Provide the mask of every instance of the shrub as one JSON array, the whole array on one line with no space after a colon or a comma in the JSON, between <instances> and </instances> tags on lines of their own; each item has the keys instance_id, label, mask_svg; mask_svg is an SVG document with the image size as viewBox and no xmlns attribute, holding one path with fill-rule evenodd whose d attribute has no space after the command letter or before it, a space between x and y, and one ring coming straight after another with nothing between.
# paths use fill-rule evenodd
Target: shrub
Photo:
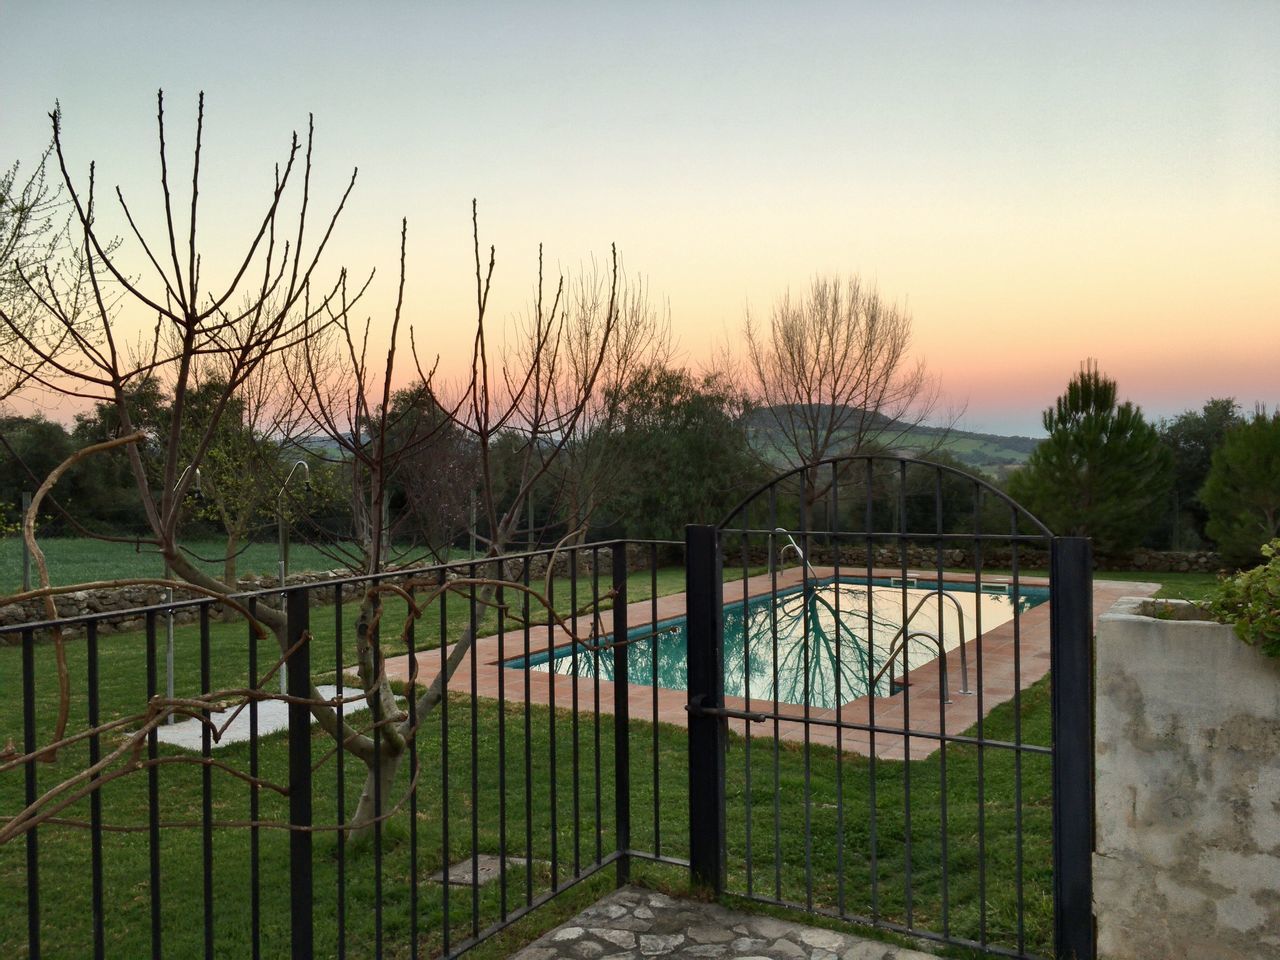
<instances>
[{"instance_id":1,"label":"shrub","mask_svg":"<svg viewBox=\"0 0 1280 960\"><path fill-rule=\"evenodd\" d=\"M1261 547L1265 562L1256 567L1222 579L1216 589L1205 601L1205 609L1218 620L1234 624L1235 632L1246 643L1259 648L1268 656L1280 658L1280 539L1275 539Z\"/></svg>"}]
</instances>

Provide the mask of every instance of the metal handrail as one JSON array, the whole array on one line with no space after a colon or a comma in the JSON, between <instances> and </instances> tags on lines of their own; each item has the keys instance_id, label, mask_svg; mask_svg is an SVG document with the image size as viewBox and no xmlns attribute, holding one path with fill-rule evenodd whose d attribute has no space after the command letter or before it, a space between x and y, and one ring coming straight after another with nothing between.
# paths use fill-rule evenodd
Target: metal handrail
<instances>
[{"instance_id":1,"label":"metal handrail","mask_svg":"<svg viewBox=\"0 0 1280 960\"><path fill-rule=\"evenodd\" d=\"M944 704L950 703L946 657L946 651L943 641L939 636L924 630L916 630L906 634L902 639L900 649L905 653L908 643L913 639L923 637L933 641L938 649L938 659L940 663L940 702ZM898 650L892 649L884 665L872 681L870 685L870 691L874 691L876 685L883 676L885 671L891 667L897 655ZM903 675L904 682L906 677L906 671Z\"/></svg>"},{"instance_id":2,"label":"metal handrail","mask_svg":"<svg viewBox=\"0 0 1280 960\"><path fill-rule=\"evenodd\" d=\"M778 554L778 558L780 561L788 545L796 551L798 557L810 576L817 579L817 574L800 547L786 528L778 527L772 532L781 534L787 538L790 544L784 544Z\"/></svg>"},{"instance_id":3,"label":"metal handrail","mask_svg":"<svg viewBox=\"0 0 1280 960\"><path fill-rule=\"evenodd\" d=\"M925 596L921 597L909 614L901 627L889 641L890 652L884 666L871 682L872 691L899 651L905 647L905 642L914 634L908 634L900 647L895 645L908 629L912 620L925 603L937 595L950 600L956 608L960 634L959 650L961 659L962 683L960 694L973 696L974 692L969 687L968 678L966 641L963 610L957 598L938 587Z\"/></svg>"}]
</instances>

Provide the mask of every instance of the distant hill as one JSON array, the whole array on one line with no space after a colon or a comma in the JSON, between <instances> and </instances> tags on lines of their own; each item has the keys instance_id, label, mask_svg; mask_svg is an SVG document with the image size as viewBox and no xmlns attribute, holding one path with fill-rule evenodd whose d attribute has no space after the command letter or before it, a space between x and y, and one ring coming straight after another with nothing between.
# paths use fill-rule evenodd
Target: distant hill
<instances>
[{"instance_id":1,"label":"distant hill","mask_svg":"<svg viewBox=\"0 0 1280 960\"><path fill-rule=\"evenodd\" d=\"M909 454L937 449L944 451L975 471L998 477L1003 476L1011 469L1023 465L1041 440L1022 436L1008 436L928 426L918 426L910 430L895 446L901 452ZM781 436L769 437L768 434L778 434L774 408L762 408L753 411L748 415L747 425L754 443L763 448L777 447ZM893 429L888 420L881 417L879 426L886 428L892 433Z\"/></svg>"}]
</instances>

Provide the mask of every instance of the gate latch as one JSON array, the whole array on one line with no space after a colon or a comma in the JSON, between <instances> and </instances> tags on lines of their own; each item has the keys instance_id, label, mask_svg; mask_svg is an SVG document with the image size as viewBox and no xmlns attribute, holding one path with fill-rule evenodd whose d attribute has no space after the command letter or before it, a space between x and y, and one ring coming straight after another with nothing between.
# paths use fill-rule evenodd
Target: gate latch
<instances>
[{"instance_id":1,"label":"gate latch","mask_svg":"<svg viewBox=\"0 0 1280 960\"><path fill-rule=\"evenodd\" d=\"M711 707L703 706L704 694L698 694L691 698L684 708L692 718L713 717L724 719L740 719L755 723L765 722L768 718L767 714L759 712L739 710L722 707Z\"/></svg>"}]
</instances>

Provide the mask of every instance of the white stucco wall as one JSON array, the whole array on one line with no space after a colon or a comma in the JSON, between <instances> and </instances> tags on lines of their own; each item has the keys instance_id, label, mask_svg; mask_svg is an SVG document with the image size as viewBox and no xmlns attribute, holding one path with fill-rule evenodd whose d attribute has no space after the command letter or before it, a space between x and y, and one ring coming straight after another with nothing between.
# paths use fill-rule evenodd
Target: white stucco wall
<instances>
[{"instance_id":1,"label":"white stucco wall","mask_svg":"<svg viewBox=\"0 0 1280 960\"><path fill-rule=\"evenodd\" d=\"M1229 627L1196 619L1198 612L1192 604L1125 598L1099 619L1096 667L1096 722L1097 828L1094 863L1094 895L1100 957L1129 960L1280 958L1280 664L1241 642Z\"/></svg>"}]
</instances>

